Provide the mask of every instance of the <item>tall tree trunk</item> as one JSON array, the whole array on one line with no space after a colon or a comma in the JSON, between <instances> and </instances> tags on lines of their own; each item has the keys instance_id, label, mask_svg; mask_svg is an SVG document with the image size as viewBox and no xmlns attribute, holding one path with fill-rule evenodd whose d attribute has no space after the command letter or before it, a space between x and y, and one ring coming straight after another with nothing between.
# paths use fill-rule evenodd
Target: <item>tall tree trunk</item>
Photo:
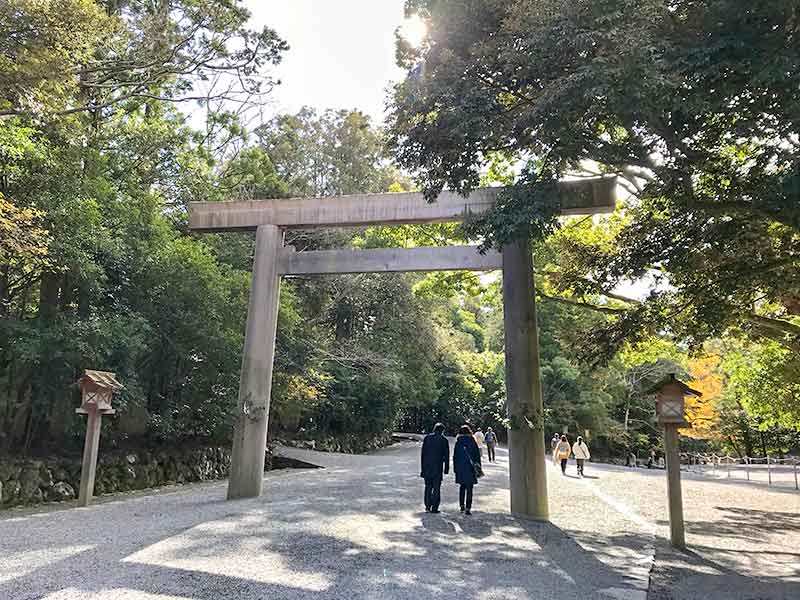
<instances>
[{"instance_id":1,"label":"tall tree trunk","mask_svg":"<svg viewBox=\"0 0 800 600\"><path fill-rule=\"evenodd\" d=\"M52 320L58 313L58 306L60 286L62 276L57 273L46 272L42 276L40 284L40 289L38 313L38 318L44 322Z\"/></svg>"},{"instance_id":2,"label":"tall tree trunk","mask_svg":"<svg viewBox=\"0 0 800 600\"><path fill-rule=\"evenodd\" d=\"M8 449L24 446L27 435L31 409L32 407L32 389L30 378L26 377L17 389L16 396L17 400L7 441Z\"/></svg>"},{"instance_id":3,"label":"tall tree trunk","mask_svg":"<svg viewBox=\"0 0 800 600\"><path fill-rule=\"evenodd\" d=\"M744 421L742 428L743 440L745 447L745 452L746 456L752 457L754 454L754 445L749 425Z\"/></svg>"},{"instance_id":4,"label":"tall tree trunk","mask_svg":"<svg viewBox=\"0 0 800 600\"><path fill-rule=\"evenodd\" d=\"M9 267L4 265L0 271L0 318L5 317L8 312L8 307L7 303L8 301L9 271Z\"/></svg>"},{"instance_id":5,"label":"tall tree trunk","mask_svg":"<svg viewBox=\"0 0 800 600\"><path fill-rule=\"evenodd\" d=\"M744 456L740 450L733 437L734 436L728 435L728 439L730 443L734 449L739 458L744 458Z\"/></svg>"}]
</instances>

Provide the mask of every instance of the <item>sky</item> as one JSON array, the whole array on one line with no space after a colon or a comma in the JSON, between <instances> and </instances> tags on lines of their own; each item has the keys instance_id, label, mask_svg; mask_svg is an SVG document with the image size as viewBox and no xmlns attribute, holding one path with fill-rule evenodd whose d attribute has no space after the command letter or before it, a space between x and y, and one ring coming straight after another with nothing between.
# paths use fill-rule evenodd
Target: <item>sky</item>
<instances>
[{"instance_id":1,"label":"sky","mask_svg":"<svg viewBox=\"0 0 800 600\"><path fill-rule=\"evenodd\" d=\"M372 117L374 123L383 121L386 90L390 82L400 80L404 73L394 62L395 40L394 31L404 23L403 0L244 0L252 14L251 27L260 29L264 24L274 29L291 46L274 74L283 82L273 90L274 112L297 112L304 104L321 111L327 108L344 109L358 109Z\"/></svg>"},{"instance_id":2,"label":"sky","mask_svg":"<svg viewBox=\"0 0 800 600\"><path fill-rule=\"evenodd\" d=\"M388 86L392 82L401 80L405 72L395 64L395 30L405 25L404 0L243 0L252 14L250 26L255 30L267 25L275 30L291 47L273 73L282 83L272 92L272 107L274 114L297 111L304 106L310 106L321 112L328 108L341 109L358 109L370 116L376 125L383 121ZM642 281L624 283L615 292L637 298L644 298L653 282Z\"/></svg>"}]
</instances>

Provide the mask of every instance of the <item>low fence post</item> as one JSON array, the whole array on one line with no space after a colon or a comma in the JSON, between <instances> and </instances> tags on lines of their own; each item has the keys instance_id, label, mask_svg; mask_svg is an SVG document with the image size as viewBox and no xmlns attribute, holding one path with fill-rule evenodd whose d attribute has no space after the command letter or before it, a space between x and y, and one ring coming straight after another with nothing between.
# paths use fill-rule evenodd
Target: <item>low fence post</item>
<instances>
[{"instance_id":1,"label":"low fence post","mask_svg":"<svg viewBox=\"0 0 800 600\"><path fill-rule=\"evenodd\" d=\"M750 467L749 469L750 462L750 458L746 456L745 459L745 467L747 480L750 481Z\"/></svg>"},{"instance_id":2,"label":"low fence post","mask_svg":"<svg viewBox=\"0 0 800 600\"><path fill-rule=\"evenodd\" d=\"M770 459L768 453L766 456L766 460L768 475L768 485L772 485L772 478L770 464Z\"/></svg>"},{"instance_id":3,"label":"low fence post","mask_svg":"<svg viewBox=\"0 0 800 600\"><path fill-rule=\"evenodd\" d=\"M727 478L730 479L731 475L731 459L730 455L725 457L726 461L727 473Z\"/></svg>"},{"instance_id":4,"label":"low fence post","mask_svg":"<svg viewBox=\"0 0 800 600\"><path fill-rule=\"evenodd\" d=\"M800 490L800 487L798 487L798 459L795 457L793 460L793 470L794 474L795 486L796 490Z\"/></svg>"}]
</instances>

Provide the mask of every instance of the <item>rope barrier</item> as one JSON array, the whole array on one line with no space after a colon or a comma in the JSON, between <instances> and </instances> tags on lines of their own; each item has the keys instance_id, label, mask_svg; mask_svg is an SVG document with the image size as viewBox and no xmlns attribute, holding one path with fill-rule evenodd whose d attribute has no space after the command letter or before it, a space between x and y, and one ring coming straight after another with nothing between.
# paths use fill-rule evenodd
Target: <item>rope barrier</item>
<instances>
[{"instance_id":1,"label":"rope barrier","mask_svg":"<svg viewBox=\"0 0 800 600\"><path fill-rule=\"evenodd\" d=\"M762 465L766 467L768 485L781 485L777 482L773 482L777 467L784 467L791 466L795 490L800 491L800 479L798 473L800 466L800 457L790 456L782 458L776 458L768 455L763 457L736 457L729 455L722 455L702 453L681 453L681 462L687 471L705 474L710 470L712 476L717 477L717 470L721 470L724 465L727 479L736 478L732 475L736 470L735 465L742 465L747 481L751 481L752 466Z\"/></svg>"}]
</instances>

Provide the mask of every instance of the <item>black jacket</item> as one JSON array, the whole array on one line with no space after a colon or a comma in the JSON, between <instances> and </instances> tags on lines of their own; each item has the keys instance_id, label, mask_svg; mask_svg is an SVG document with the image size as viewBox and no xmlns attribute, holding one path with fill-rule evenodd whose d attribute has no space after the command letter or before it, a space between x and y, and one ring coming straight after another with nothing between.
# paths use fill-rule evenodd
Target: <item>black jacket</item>
<instances>
[{"instance_id":1,"label":"black jacket","mask_svg":"<svg viewBox=\"0 0 800 600\"><path fill-rule=\"evenodd\" d=\"M478 481L475 475L473 464L481 465L481 454L476 442L472 435L466 435L462 434L457 437L453 454L453 461L456 483L469 486L477 484Z\"/></svg>"},{"instance_id":2,"label":"black jacket","mask_svg":"<svg viewBox=\"0 0 800 600\"><path fill-rule=\"evenodd\" d=\"M421 471L420 476L429 479L442 478L444 474L449 473L449 442L442 434L436 433L427 434L424 439L421 452Z\"/></svg>"}]
</instances>

